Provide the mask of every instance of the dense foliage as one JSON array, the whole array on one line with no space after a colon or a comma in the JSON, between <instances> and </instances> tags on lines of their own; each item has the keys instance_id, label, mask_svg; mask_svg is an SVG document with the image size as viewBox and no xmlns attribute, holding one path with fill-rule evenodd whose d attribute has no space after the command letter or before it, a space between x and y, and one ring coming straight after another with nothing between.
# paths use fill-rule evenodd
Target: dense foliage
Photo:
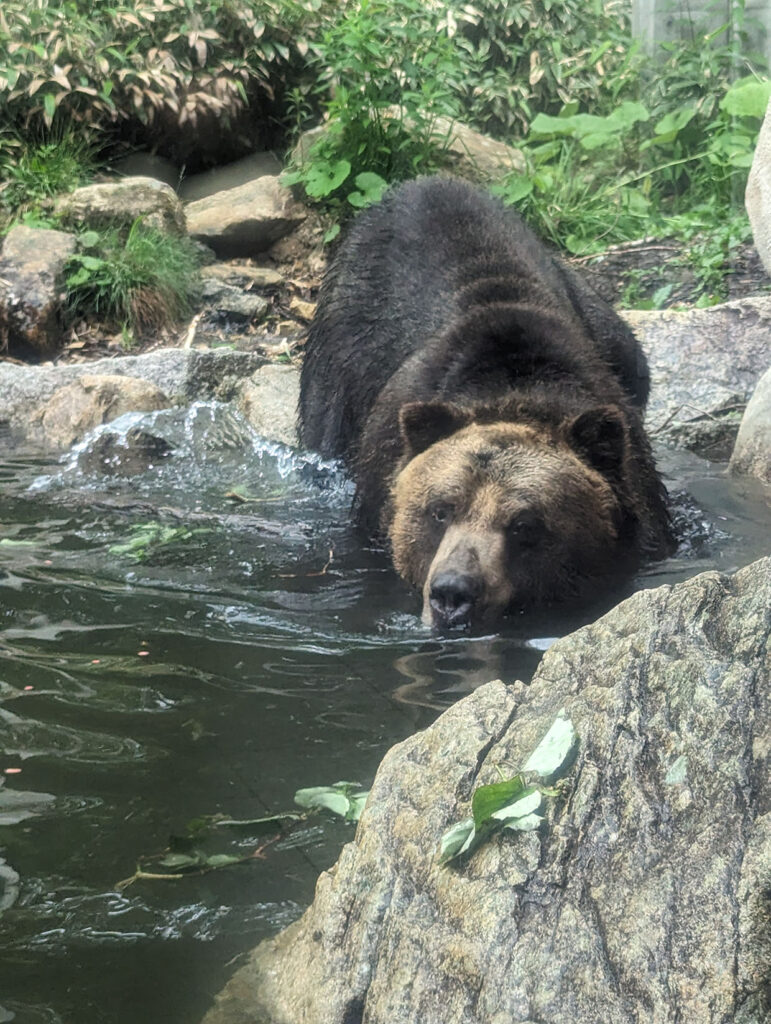
<instances>
[{"instance_id":1,"label":"dense foliage","mask_svg":"<svg viewBox=\"0 0 771 1024\"><path fill-rule=\"evenodd\" d=\"M709 96L715 102L707 114L697 101L656 118L645 104L626 100L606 117L566 111L559 117L537 114L523 147L528 164L526 173L512 175L494 190L521 209L544 235L575 253L600 250L610 242L652 234L675 216L716 222L730 210L733 199L742 195L759 128L771 91L771 82L747 77Z\"/></svg>"},{"instance_id":2,"label":"dense foliage","mask_svg":"<svg viewBox=\"0 0 771 1024\"><path fill-rule=\"evenodd\" d=\"M0 127L25 132L41 124L50 127L56 120L81 126L91 135L118 122L137 122L145 126L150 140L160 142L165 131L188 127L193 133L211 118L232 123L249 103L271 98L284 80L301 67L327 0L67 0L3 0L0 15Z\"/></svg>"},{"instance_id":3,"label":"dense foliage","mask_svg":"<svg viewBox=\"0 0 771 1024\"><path fill-rule=\"evenodd\" d=\"M629 27L630 0L590 0L583 2L556 3L552 0L479 0L475 3L454 5L459 44L466 53L475 73L467 80L462 109L469 118L493 134L506 138L522 134L538 112L557 114L563 104L577 103L595 108L598 114L608 110L621 92L633 88L643 60L632 41Z\"/></svg>"},{"instance_id":4,"label":"dense foliage","mask_svg":"<svg viewBox=\"0 0 771 1024\"><path fill-rule=\"evenodd\" d=\"M378 199L387 183L442 168L446 155L449 119L458 118L523 149L527 169L496 186L505 200L517 204L542 234L577 254L643 235L673 233L688 239L706 229L716 245L693 244L713 267L748 229L738 208L769 89L762 60L749 56L743 0L734 0L731 23L707 36L694 27L691 37L644 59L630 33L628 0L347 0L6 0L0 8L0 206L12 211L81 182L95 157L107 154L117 138L173 155L182 163L216 136L210 159L224 159L263 145L268 123L288 147L309 125L326 124L321 140L297 154L289 181L302 186L308 197L341 214Z\"/></svg>"}]
</instances>

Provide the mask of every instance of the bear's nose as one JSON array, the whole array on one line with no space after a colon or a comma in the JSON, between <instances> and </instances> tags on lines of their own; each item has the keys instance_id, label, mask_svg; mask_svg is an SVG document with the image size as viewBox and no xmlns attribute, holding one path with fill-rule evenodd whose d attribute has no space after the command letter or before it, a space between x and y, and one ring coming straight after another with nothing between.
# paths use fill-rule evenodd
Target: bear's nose
<instances>
[{"instance_id":1,"label":"bear's nose","mask_svg":"<svg viewBox=\"0 0 771 1024\"><path fill-rule=\"evenodd\" d=\"M435 624L444 627L464 625L469 623L478 597L481 591L480 580L476 577L453 570L448 570L438 574L430 584L429 603L435 618Z\"/></svg>"}]
</instances>

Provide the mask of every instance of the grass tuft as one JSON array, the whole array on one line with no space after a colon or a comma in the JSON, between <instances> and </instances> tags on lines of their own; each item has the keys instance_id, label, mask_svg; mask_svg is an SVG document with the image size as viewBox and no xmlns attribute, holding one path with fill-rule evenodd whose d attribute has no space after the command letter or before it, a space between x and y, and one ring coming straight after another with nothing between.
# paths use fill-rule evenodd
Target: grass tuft
<instances>
[{"instance_id":1,"label":"grass tuft","mask_svg":"<svg viewBox=\"0 0 771 1024\"><path fill-rule=\"evenodd\" d=\"M189 239L170 236L145 225L139 218L126 235L115 228L102 232L90 231L81 236L81 250L72 257L67 268L67 305L70 317L95 317L133 334L141 334L175 324L191 312L198 292L200 259L194 245Z\"/></svg>"}]
</instances>

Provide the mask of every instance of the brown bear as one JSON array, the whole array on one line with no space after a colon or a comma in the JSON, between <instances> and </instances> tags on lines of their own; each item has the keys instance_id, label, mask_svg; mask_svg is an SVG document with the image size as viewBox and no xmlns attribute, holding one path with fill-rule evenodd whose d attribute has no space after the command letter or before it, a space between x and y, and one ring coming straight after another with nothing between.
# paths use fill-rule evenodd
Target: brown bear
<instances>
[{"instance_id":1,"label":"brown bear","mask_svg":"<svg viewBox=\"0 0 771 1024\"><path fill-rule=\"evenodd\" d=\"M506 611L591 597L648 558L664 557L672 545L664 491L640 420L648 392L646 361L630 329L572 270L558 261L511 210L467 183L447 178L424 178L397 187L358 217L327 271L307 341L302 372L299 417L302 442L327 457L342 458L356 485L355 507L362 525L388 542L397 572L422 592L424 622L440 628L479 622Z\"/></svg>"}]
</instances>

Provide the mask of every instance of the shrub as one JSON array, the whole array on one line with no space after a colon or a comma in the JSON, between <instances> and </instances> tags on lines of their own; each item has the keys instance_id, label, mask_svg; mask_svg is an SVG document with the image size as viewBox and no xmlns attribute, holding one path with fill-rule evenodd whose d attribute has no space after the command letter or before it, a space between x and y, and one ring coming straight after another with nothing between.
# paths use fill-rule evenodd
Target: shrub
<instances>
[{"instance_id":1,"label":"shrub","mask_svg":"<svg viewBox=\"0 0 771 1024\"><path fill-rule=\"evenodd\" d=\"M71 191L89 179L94 168L94 152L87 140L71 131L44 132L39 139L23 139L17 134L8 132L0 138L0 206L11 213L38 207L48 199L58 194Z\"/></svg>"},{"instance_id":2,"label":"shrub","mask_svg":"<svg viewBox=\"0 0 771 1024\"><path fill-rule=\"evenodd\" d=\"M186 126L194 130L208 118L230 123L244 110L248 98L269 97L291 63L300 61L309 47L303 26L313 27L329 0L60 0L4 0L0 12L0 123L26 129L35 124L53 125L54 118L82 126L90 133L119 121L135 120L159 130Z\"/></svg>"},{"instance_id":3,"label":"shrub","mask_svg":"<svg viewBox=\"0 0 771 1024\"><path fill-rule=\"evenodd\" d=\"M733 249L749 235L747 218L735 199L743 195L757 137L771 92L771 80L749 75L728 86L725 78L705 104L702 97L657 117L642 103L626 101L605 117L563 110L560 118L537 114L523 148L528 167L525 174L513 174L494 189L507 203L513 203L542 235L574 254L591 253L647 235L674 236L689 244L689 261L704 292L704 302L720 299L723 278Z\"/></svg>"},{"instance_id":4,"label":"shrub","mask_svg":"<svg viewBox=\"0 0 771 1024\"><path fill-rule=\"evenodd\" d=\"M353 205L361 206L379 197L385 184L435 170L442 164L442 153L448 143L447 130L441 128L441 118L457 116L463 79L468 72L468 59L453 37L453 18L447 6L414 0L361 0L347 4L316 46L317 97L328 121L324 136L312 149L299 169L285 179L290 183L302 182L309 197L334 203L346 195Z\"/></svg>"},{"instance_id":5,"label":"shrub","mask_svg":"<svg viewBox=\"0 0 771 1024\"><path fill-rule=\"evenodd\" d=\"M133 333L162 328L176 322L191 311L198 286L199 257L192 241L167 235L136 220L126 236L116 228L103 232L89 231L80 236L79 252L68 261L66 282L68 311L71 317L88 316L113 324Z\"/></svg>"},{"instance_id":6,"label":"shrub","mask_svg":"<svg viewBox=\"0 0 771 1024\"><path fill-rule=\"evenodd\" d=\"M551 0L476 0L469 4L453 4L458 36L476 70L463 96L463 109L468 118L482 129L507 140L525 133L537 113L556 114L566 104L589 106L598 114L609 112L621 98L629 95L636 85L643 60L636 44L632 42L629 22L631 5L627 0L591 0L587 2L556 3Z\"/></svg>"}]
</instances>

